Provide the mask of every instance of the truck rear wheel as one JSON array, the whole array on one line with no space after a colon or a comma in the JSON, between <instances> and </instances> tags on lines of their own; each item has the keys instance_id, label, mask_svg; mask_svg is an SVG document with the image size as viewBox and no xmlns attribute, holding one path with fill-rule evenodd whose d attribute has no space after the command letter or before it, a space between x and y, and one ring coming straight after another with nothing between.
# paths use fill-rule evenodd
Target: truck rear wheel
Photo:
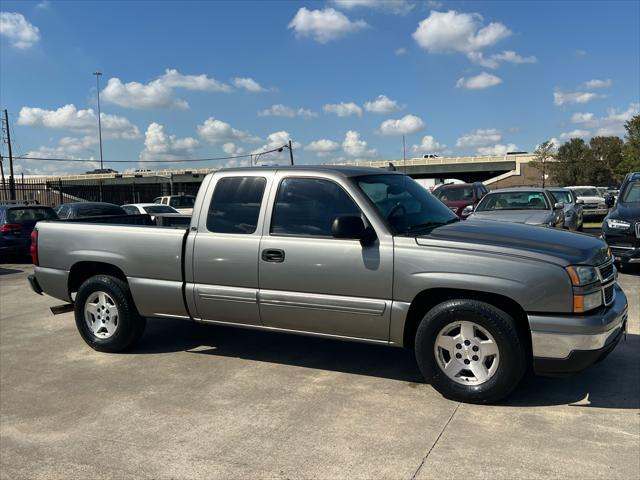
<instances>
[{"instance_id":1,"label":"truck rear wheel","mask_svg":"<svg viewBox=\"0 0 640 480\"><path fill-rule=\"evenodd\" d=\"M119 352L131 347L143 334L146 322L137 312L127 283L117 278L105 275L98 275L90 278L83 283L78 290L75 300L75 320L78 331L87 344L97 351L114 353Z\"/></svg>"},{"instance_id":2,"label":"truck rear wheel","mask_svg":"<svg viewBox=\"0 0 640 480\"><path fill-rule=\"evenodd\" d=\"M447 398L470 403L491 403L503 399L514 390L522 378L527 368L526 349L517 331L514 319L505 312L489 304L480 301L459 299L446 301L432 308L424 317L418 327L415 342L415 351L417 363L425 379L437 390Z\"/></svg>"}]
</instances>

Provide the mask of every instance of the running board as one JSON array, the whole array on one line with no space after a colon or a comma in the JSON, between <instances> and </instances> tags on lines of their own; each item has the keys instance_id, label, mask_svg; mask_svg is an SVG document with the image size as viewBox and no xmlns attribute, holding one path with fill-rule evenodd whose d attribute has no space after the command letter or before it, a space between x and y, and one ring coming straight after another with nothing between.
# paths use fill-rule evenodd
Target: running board
<instances>
[{"instance_id":1,"label":"running board","mask_svg":"<svg viewBox=\"0 0 640 480\"><path fill-rule=\"evenodd\" d=\"M56 306L50 307L50 309L53 315L57 315L66 313L71 312L74 310L74 304L69 303Z\"/></svg>"}]
</instances>

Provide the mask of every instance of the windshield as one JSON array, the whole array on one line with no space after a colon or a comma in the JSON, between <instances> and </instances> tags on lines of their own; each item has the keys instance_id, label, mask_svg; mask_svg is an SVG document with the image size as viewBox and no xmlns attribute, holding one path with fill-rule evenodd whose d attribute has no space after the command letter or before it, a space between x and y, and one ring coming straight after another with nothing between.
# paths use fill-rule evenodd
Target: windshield
<instances>
[{"instance_id":1,"label":"windshield","mask_svg":"<svg viewBox=\"0 0 640 480\"><path fill-rule=\"evenodd\" d=\"M170 206L166 205L154 205L152 206L146 206L142 208L149 214L168 213L180 213Z\"/></svg>"},{"instance_id":2,"label":"windshield","mask_svg":"<svg viewBox=\"0 0 640 480\"><path fill-rule=\"evenodd\" d=\"M584 196L599 197L600 195L598 191L594 188L580 188L574 190L577 196Z\"/></svg>"},{"instance_id":3,"label":"windshield","mask_svg":"<svg viewBox=\"0 0 640 480\"><path fill-rule=\"evenodd\" d=\"M457 216L423 187L409 177L395 174L383 175L358 176L354 179L357 185L369 199L378 211L388 222L396 234L411 234L430 229L442 225L458 221Z\"/></svg>"},{"instance_id":4,"label":"windshield","mask_svg":"<svg viewBox=\"0 0 640 480\"><path fill-rule=\"evenodd\" d=\"M46 207L42 208L12 208L7 211L7 223L16 224L32 223L41 220L47 220L58 219L53 209Z\"/></svg>"},{"instance_id":5,"label":"windshield","mask_svg":"<svg viewBox=\"0 0 640 480\"><path fill-rule=\"evenodd\" d=\"M518 210L548 210L550 207L544 193L531 191L519 191L515 192L501 192L491 193L485 196L481 202L477 206L476 211Z\"/></svg>"},{"instance_id":6,"label":"windshield","mask_svg":"<svg viewBox=\"0 0 640 480\"><path fill-rule=\"evenodd\" d=\"M566 204L570 204L574 202L573 201L572 195L570 191L551 191L551 192L553 196L556 200L558 202Z\"/></svg>"},{"instance_id":7,"label":"windshield","mask_svg":"<svg viewBox=\"0 0 640 480\"><path fill-rule=\"evenodd\" d=\"M193 208L195 200L195 197L191 196L180 196L178 197L174 197L170 198L170 202L169 203L171 207L178 208Z\"/></svg>"},{"instance_id":8,"label":"windshield","mask_svg":"<svg viewBox=\"0 0 640 480\"><path fill-rule=\"evenodd\" d=\"M635 182L629 184L625 189L622 200L622 203L640 203L640 182Z\"/></svg>"},{"instance_id":9,"label":"windshield","mask_svg":"<svg viewBox=\"0 0 640 480\"><path fill-rule=\"evenodd\" d=\"M472 187L439 187L433 194L443 202L452 201L473 201L474 196Z\"/></svg>"}]
</instances>

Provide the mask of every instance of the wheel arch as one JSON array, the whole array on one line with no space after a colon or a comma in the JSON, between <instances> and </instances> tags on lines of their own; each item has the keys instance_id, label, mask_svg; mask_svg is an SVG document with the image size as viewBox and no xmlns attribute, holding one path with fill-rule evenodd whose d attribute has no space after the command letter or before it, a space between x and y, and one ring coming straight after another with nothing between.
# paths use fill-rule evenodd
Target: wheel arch
<instances>
[{"instance_id":1,"label":"wheel arch","mask_svg":"<svg viewBox=\"0 0 640 480\"><path fill-rule=\"evenodd\" d=\"M69 272L68 285L69 294L77 292L80 286L89 278L96 275L108 275L119 279L128 284L127 278L123 271L118 267L112 264L94 261L81 261L73 265Z\"/></svg>"},{"instance_id":2,"label":"wheel arch","mask_svg":"<svg viewBox=\"0 0 640 480\"><path fill-rule=\"evenodd\" d=\"M406 316L403 333L403 347L414 350L416 332L421 320L427 312L437 305L447 300L460 299L481 301L500 309L512 316L516 323L516 327L529 352L531 352L531 335L526 312L520 304L509 297L494 293L481 291L449 288L434 288L421 291L414 298L411 303Z\"/></svg>"}]
</instances>

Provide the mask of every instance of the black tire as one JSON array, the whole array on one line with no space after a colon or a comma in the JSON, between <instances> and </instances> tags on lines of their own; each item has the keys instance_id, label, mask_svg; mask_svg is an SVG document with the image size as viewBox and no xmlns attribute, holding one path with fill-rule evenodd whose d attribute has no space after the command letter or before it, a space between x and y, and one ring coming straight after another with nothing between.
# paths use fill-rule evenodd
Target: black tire
<instances>
[{"instance_id":1,"label":"black tire","mask_svg":"<svg viewBox=\"0 0 640 480\"><path fill-rule=\"evenodd\" d=\"M89 278L79 287L75 300L74 312L77 329L85 342L93 349L102 352L114 353L123 351L134 345L143 334L147 320L140 316L136 309L127 283L117 278L106 275L98 275ZM118 309L118 323L114 333L109 338L101 338L95 335L85 320L85 303L92 294L100 291L107 293L114 301Z\"/></svg>"},{"instance_id":2,"label":"black tire","mask_svg":"<svg viewBox=\"0 0 640 480\"><path fill-rule=\"evenodd\" d=\"M489 304L475 300L457 299L443 302L430 310L424 317L418 327L415 342L415 354L418 365L425 379L439 392L445 397L462 402L483 404L496 402L508 396L517 386L527 370L527 348L525 342L520 338L513 318L505 312ZM478 385L463 385L449 378L438 365L434 346L437 336L444 327L459 321L470 321L487 330L494 338L498 348L500 360L494 374L486 381Z\"/></svg>"}]
</instances>

